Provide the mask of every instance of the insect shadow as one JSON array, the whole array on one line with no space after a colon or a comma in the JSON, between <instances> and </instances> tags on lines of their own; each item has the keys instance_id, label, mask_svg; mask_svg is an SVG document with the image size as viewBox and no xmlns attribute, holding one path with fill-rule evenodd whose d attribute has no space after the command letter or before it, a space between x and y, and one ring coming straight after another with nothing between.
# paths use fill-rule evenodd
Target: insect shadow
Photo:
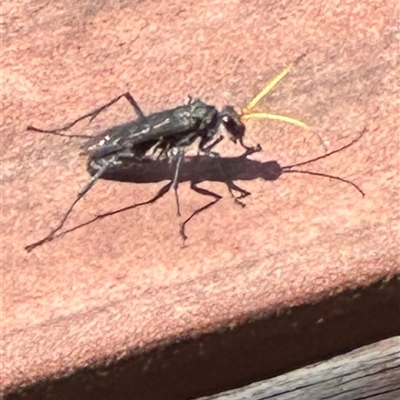
<instances>
[{"instance_id":1,"label":"insect shadow","mask_svg":"<svg viewBox=\"0 0 400 400\"><path fill-rule=\"evenodd\" d=\"M236 185L234 181L238 180L247 181L259 178L269 181L275 181L284 173L297 173L328 178L350 185L364 197L365 193L354 183L344 178L329 174L298 169L298 168L331 156L348 148L354 144L362 137L366 130L365 128L356 138L347 144L337 149L312 159L292 165L282 166L276 161L258 161L246 158L250 154L258 150L248 150L238 157L220 157L216 158L205 156L186 157L183 163L179 182L190 182L190 188L200 195L214 198L213 200L195 211L181 223L180 232L184 242L188 237L186 233L186 225L197 215L211 207L221 200L223 196L198 186L202 182L207 181L224 183L233 191L239 192L239 198L248 197L251 193ZM154 183L168 180L169 182L162 187L154 197L149 200L98 215L90 220L56 235L52 239L60 237L101 219L145 205L154 203L165 195L172 188L174 168L167 160L143 159L139 162L134 160L129 164L125 164L123 168L119 167L114 170L108 169L101 179L134 183Z\"/></svg>"}]
</instances>

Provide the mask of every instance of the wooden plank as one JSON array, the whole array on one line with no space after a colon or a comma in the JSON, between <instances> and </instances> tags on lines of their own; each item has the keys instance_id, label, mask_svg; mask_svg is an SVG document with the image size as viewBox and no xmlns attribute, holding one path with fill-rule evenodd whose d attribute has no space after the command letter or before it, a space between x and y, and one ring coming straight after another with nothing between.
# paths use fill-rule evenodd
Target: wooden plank
<instances>
[{"instance_id":1,"label":"wooden plank","mask_svg":"<svg viewBox=\"0 0 400 400\"><path fill-rule=\"evenodd\" d=\"M346 399L363 399L386 400L400 399L400 335L358 349L340 356L283 374L279 376L240 388L215 395L204 397L197 400L241 400L245 399L258 400L272 399L277 400L289 400L296 399L300 400L321 399L339 400Z\"/></svg>"}]
</instances>

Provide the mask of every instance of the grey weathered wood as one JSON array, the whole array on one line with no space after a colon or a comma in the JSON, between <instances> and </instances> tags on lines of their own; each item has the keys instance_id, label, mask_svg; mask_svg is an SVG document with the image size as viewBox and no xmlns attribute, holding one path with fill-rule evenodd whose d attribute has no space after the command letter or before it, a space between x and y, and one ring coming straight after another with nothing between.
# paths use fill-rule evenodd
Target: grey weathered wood
<instances>
[{"instance_id":1,"label":"grey weathered wood","mask_svg":"<svg viewBox=\"0 0 400 400\"><path fill-rule=\"evenodd\" d=\"M400 399L400 335L358 349L343 355L290 372L267 380L252 384L242 388L202 398L197 400L242 400L246 399L257 400L271 399L276 400L315 400L319 399L340 400L365 399L382 400L391 400Z\"/></svg>"}]
</instances>

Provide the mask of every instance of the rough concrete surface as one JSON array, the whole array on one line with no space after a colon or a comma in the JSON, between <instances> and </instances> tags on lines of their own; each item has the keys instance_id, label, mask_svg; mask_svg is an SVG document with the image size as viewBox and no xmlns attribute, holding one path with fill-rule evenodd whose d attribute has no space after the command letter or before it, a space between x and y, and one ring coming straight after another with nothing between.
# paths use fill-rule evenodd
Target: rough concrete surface
<instances>
[{"instance_id":1,"label":"rough concrete surface","mask_svg":"<svg viewBox=\"0 0 400 400\"><path fill-rule=\"evenodd\" d=\"M1 383L3 391L62 371L66 372L184 336L239 322L249 313L266 313L307 302L351 288L364 286L399 273L399 51L398 6L394 0L359 2L352 0L321 2L312 1L214 0L186 1L18 1L2 3L1 224L2 353ZM174 197L172 192L153 205L141 207L94 222L27 253L24 246L43 237L55 225L88 179L84 157L79 156L81 141L25 131L28 124L50 129L61 125L129 90L147 113L182 104L190 93L220 107L229 103L241 108L269 79L304 52L306 56L258 107L297 117L313 126L309 132L277 121L249 121L247 143L260 143L264 151L251 157L257 160L276 160L283 165L304 161L346 144L366 127L366 134L351 148L308 167L314 171L333 174L354 181L366 194L365 198L345 183L308 175L288 174L273 183L259 179L236 183L252 193L243 209L234 203L222 182L202 183L203 187L224 195L222 200L187 224L188 246L182 249ZM70 216L66 230L103 213L151 198L162 185L99 181ZM82 123L72 133L90 133L133 118L132 110L123 101L88 126ZM209 200L191 191L188 182L179 187L183 218ZM218 148L223 155L240 154L240 150L226 140Z\"/></svg>"}]
</instances>

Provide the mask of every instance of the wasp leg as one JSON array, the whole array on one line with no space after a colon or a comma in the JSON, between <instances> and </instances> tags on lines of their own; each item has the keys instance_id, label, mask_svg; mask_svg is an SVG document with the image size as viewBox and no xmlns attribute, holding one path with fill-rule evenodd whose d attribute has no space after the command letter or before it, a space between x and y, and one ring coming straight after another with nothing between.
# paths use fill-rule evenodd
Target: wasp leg
<instances>
[{"instance_id":1,"label":"wasp leg","mask_svg":"<svg viewBox=\"0 0 400 400\"><path fill-rule=\"evenodd\" d=\"M55 238L55 234L61 229L71 213L74 207L93 186L95 183L101 176L107 168L109 164L105 164L92 178L78 194L76 198L67 211L64 215L62 219L57 226L53 229L51 231L47 236L40 240L36 242L25 247L25 250L29 252L35 248L47 242L51 241Z\"/></svg>"},{"instance_id":2,"label":"wasp leg","mask_svg":"<svg viewBox=\"0 0 400 400\"><path fill-rule=\"evenodd\" d=\"M262 148L260 144L258 144L254 147L245 147L244 145L245 151L242 155L238 156L241 158L247 158L247 156L251 155L258 152L262 151Z\"/></svg>"},{"instance_id":3,"label":"wasp leg","mask_svg":"<svg viewBox=\"0 0 400 400\"><path fill-rule=\"evenodd\" d=\"M97 220L110 216L134 209L141 206L154 203L166 194L170 189L172 185L172 182L169 182L161 188L153 198L149 200L125 207L112 211L101 214L96 215L95 217L88 221L78 225L63 232L53 237L57 238L66 234L72 232L85 226L89 225Z\"/></svg>"},{"instance_id":4,"label":"wasp leg","mask_svg":"<svg viewBox=\"0 0 400 400\"><path fill-rule=\"evenodd\" d=\"M235 203L239 204L240 206L245 207L245 204L239 200L241 199L251 194L251 193L239 187L229 178L227 173L223 168L220 161L221 157L218 153L214 152L208 152L209 156L215 157L217 167L220 175L222 179L220 180L225 183L232 198L234 199ZM252 154L261 150L261 146L257 146L256 148L249 148L239 157L246 157L251 154ZM237 197L234 195L233 190L237 191L241 194Z\"/></svg>"},{"instance_id":5,"label":"wasp leg","mask_svg":"<svg viewBox=\"0 0 400 400\"><path fill-rule=\"evenodd\" d=\"M220 200L221 200L222 196L219 195L206 189L198 187L196 182L191 182L190 188L196 192L202 195L212 197L214 198L214 200L202 207L196 210L181 224L180 233L183 239L183 245L185 245L185 241L187 240L186 230L186 226L189 221L195 216L209 208L215 204Z\"/></svg>"},{"instance_id":6,"label":"wasp leg","mask_svg":"<svg viewBox=\"0 0 400 400\"><path fill-rule=\"evenodd\" d=\"M178 192L179 178L179 174L182 163L182 161L184 157L184 149L182 148L178 148L178 152L176 156L175 155L176 161L174 174L173 178L172 183L173 190L174 188L176 202L177 212L178 218L181 214L180 213L180 206Z\"/></svg>"},{"instance_id":7,"label":"wasp leg","mask_svg":"<svg viewBox=\"0 0 400 400\"><path fill-rule=\"evenodd\" d=\"M212 148L213 148L225 138L223 136L219 136L215 141L208 145L202 148L200 143L199 149L199 153L201 152L206 155L213 154L218 154L216 153L211 152Z\"/></svg>"},{"instance_id":8,"label":"wasp leg","mask_svg":"<svg viewBox=\"0 0 400 400\"><path fill-rule=\"evenodd\" d=\"M52 130L45 130L36 128L32 126L28 126L27 130L39 132L44 133L55 134L61 136L76 137L85 138L89 138L92 136L84 135L65 135L60 133L69 129L79 122L85 119L90 118L91 123L100 113L114 104L122 98L126 98L128 102L132 105L139 119L144 119L146 118L143 113L139 106L130 93L127 92L115 98L106 104L98 108L91 112L80 117L72 122L67 124L60 128Z\"/></svg>"}]
</instances>

